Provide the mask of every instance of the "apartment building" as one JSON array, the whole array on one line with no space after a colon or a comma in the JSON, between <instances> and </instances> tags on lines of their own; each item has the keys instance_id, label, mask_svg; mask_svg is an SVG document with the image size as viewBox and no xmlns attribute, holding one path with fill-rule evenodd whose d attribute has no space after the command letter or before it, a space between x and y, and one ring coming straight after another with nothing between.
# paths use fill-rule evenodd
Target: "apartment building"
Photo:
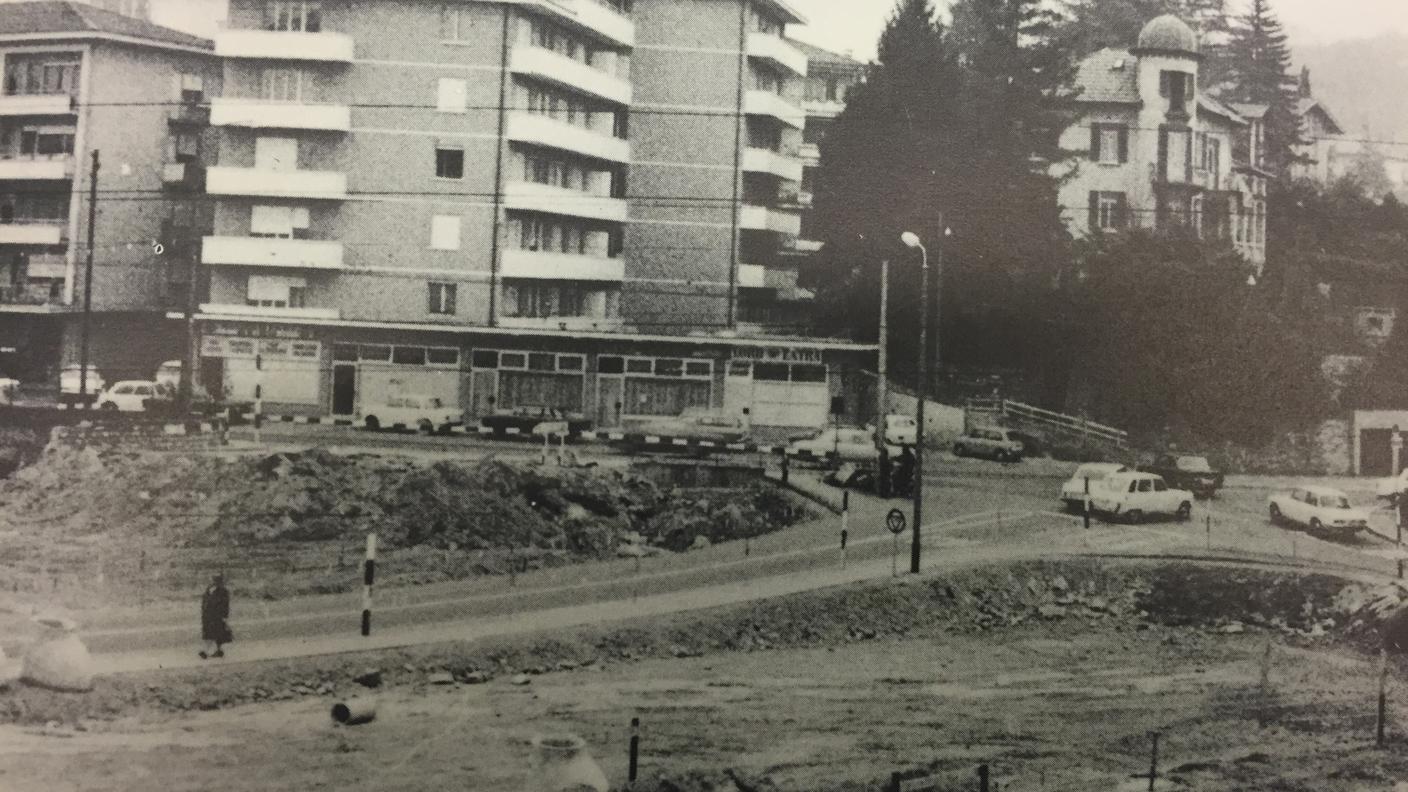
<instances>
[{"instance_id":1,"label":"apartment building","mask_svg":"<svg viewBox=\"0 0 1408 792\"><path fill-rule=\"evenodd\" d=\"M1075 236L1142 228L1231 241L1247 260L1259 267L1265 261L1267 173L1263 165L1263 118L1267 108L1253 105L1225 105L1198 89L1199 48L1196 33L1174 15L1154 19L1143 28L1134 49L1101 49L1081 63L1077 76L1081 114L1061 139L1065 148L1089 151L1062 184L1059 194L1066 225Z\"/></svg>"},{"instance_id":2,"label":"apartment building","mask_svg":"<svg viewBox=\"0 0 1408 792\"><path fill-rule=\"evenodd\" d=\"M83 342L84 274L89 249L92 154L99 151L97 223L92 232L90 359L106 379L149 378L162 360L180 355L180 333L163 317L166 310L183 299L190 268L179 256L181 234L199 235L203 202L191 191L199 186L200 164L211 144L198 106L209 90L218 90L220 72L209 41L76 2L8 3L0 14L0 295L0 373L28 383L52 383L59 367L79 361Z\"/></svg>"},{"instance_id":3,"label":"apartment building","mask_svg":"<svg viewBox=\"0 0 1408 792\"><path fill-rule=\"evenodd\" d=\"M806 60L781 39L784 26L798 18L780 3L743 0L533 0L522 2L391 0L234 0L214 48L225 64L223 94L211 102L211 124L220 130L219 163L206 176L215 220L200 252L210 291L200 308L202 380L238 399L252 396L257 385L268 409L354 417L399 392L425 393L463 406L472 417L507 411L578 413L605 427L694 407L746 411L755 423L820 424L846 383L841 371L869 350L841 342L754 336L739 322L739 298L767 267L762 260L798 230L794 196L800 176L800 79Z\"/></svg>"}]
</instances>

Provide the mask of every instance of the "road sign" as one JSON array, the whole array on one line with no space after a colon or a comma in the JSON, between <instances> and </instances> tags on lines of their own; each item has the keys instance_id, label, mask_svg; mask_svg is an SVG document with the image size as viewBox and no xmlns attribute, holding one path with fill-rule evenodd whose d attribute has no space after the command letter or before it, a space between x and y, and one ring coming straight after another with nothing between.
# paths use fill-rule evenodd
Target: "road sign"
<instances>
[{"instance_id":1,"label":"road sign","mask_svg":"<svg viewBox=\"0 0 1408 792\"><path fill-rule=\"evenodd\" d=\"M904 531L906 527L906 518L903 512L897 508L893 508L888 514L886 520L887 526L891 533L898 535Z\"/></svg>"}]
</instances>

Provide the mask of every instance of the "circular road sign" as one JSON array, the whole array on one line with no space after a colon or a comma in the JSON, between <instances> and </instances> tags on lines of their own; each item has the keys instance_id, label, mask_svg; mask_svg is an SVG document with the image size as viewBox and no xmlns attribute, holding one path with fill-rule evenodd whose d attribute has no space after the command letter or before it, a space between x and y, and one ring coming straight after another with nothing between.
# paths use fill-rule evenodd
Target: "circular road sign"
<instances>
[{"instance_id":1,"label":"circular road sign","mask_svg":"<svg viewBox=\"0 0 1408 792\"><path fill-rule=\"evenodd\" d=\"M886 523L889 530L894 534L902 533L906 527L906 519L904 514L899 508L893 508L888 514L886 518Z\"/></svg>"}]
</instances>

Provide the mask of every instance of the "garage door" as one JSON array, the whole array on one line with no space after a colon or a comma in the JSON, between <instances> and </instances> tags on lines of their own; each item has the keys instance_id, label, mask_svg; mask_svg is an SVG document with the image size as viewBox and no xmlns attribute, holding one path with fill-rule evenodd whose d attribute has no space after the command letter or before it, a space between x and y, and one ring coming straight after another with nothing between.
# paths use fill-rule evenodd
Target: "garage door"
<instances>
[{"instance_id":1,"label":"garage door","mask_svg":"<svg viewBox=\"0 0 1408 792\"><path fill-rule=\"evenodd\" d=\"M757 362L753 364L752 423L759 426L820 427L827 423L830 404L830 391L826 366L822 364Z\"/></svg>"}]
</instances>

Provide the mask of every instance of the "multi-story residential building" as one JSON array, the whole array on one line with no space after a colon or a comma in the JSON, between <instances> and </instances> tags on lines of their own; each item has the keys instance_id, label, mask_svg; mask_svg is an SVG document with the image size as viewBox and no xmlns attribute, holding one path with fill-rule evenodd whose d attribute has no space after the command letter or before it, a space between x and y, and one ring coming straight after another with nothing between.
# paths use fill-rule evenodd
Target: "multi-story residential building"
<instances>
[{"instance_id":1,"label":"multi-story residential building","mask_svg":"<svg viewBox=\"0 0 1408 792\"><path fill-rule=\"evenodd\" d=\"M200 256L210 277L210 297L200 306L203 381L238 398L260 389L268 409L355 416L399 391L427 393L463 405L471 416L516 410L580 412L604 427L699 406L749 413L755 425L819 425L847 383L842 372L868 349L837 341L756 337L741 320L740 297L767 267L757 261L798 231L793 197L800 177L801 81L806 59L781 38L795 14L774 0L546 0L489 2L400 0L231 0L228 27L216 37L216 52L225 59L225 94L212 102L211 122L222 131L218 165L207 174L216 217Z\"/></svg>"},{"instance_id":2,"label":"multi-story residential building","mask_svg":"<svg viewBox=\"0 0 1408 792\"><path fill-rule=\"evenodd\" d=\"M180 330L164 320L164 311L181 298L190 267L179 258L181 229L199 234L201 204L188 190L199 185L202 158L209 148L198 103L219 86L220 72L209 41L74 2L31 2L6 5L0 15L0 305L0 371L28 382L44 382L62 365L79 362L83 343L84 273L92 241L90 359L105 378L149 378L162 360L180 355ZM100 154L95 228L89 226L92 155Z\"/></svg>"},{"instance_id":3,"label":"multi-story residential building","mask_svg":"<svg viewBox=\"0 0 1408 792\"><path fill-rule=\"evenodd\" d=\"M103 10L146 21L151 21L150 0L73 0L73 1L98 8ZM32 0L0 0L0 4L23 2L32 2Z\"/></svg>"},{"instance_id":4,"label":"multi-story residential building","mask_svg":"<svg viewBox=\"0 0 1408 792\"><path fill-rule=\"evenodd\" d=\"M1064 148L1089 151L1062 184L1059 195L1067 226L1075 236L1139 228L1230 240L1251 263L1260 266L1265 260L1267 174L1262 167L1262 108L1248 105L1229 107L1198 90L1199 47L1195 32L1175 16L1167 15L1148 22L1132 50L1103 49L1081 63L1077 76L1081 116L1061 137Z\"/></svg>"},{"instance_id":5,"label":"multi-story residential building","mask_svg":"<svg viewBox=\"0 0 1408 792\"><path fill-rule=\"evenodd\" d=\"M800 201L803 207L802 234L794 249L799 253L815 252L820 245L810 212L813 191L820 165L820 145L831 126L844 109L851 90L865 81L869 67L847 54L839 54L793 39L793 43L808 56L808 71L804 100L804 107L807 117L802 146L803 172Z\"/></svg>"}]
</instances>

